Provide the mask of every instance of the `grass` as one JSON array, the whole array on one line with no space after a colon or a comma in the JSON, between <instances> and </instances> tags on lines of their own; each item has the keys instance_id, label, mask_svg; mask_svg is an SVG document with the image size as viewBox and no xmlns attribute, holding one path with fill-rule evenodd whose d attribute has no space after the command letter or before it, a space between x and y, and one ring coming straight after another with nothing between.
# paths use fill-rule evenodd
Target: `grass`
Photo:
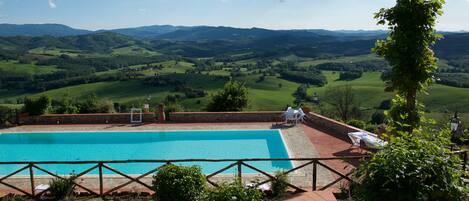
<instances>
[{"instance_id":1,"label":"grass","mask_svg":"<svg viewBox=\"0 0 469 201\"><path fill-rule=\"evenodd\" d=\"M300 61L298 65L302 67L306 67L313 66L325 63L331 63L356 62L366 61L375 60L381 60L381 59L373 54L369 54L367 55L349 56L336 58L324 59L313 59L301 62Z\"/></svg>"},{"instance_id":2,"label":"grass","mask_svg":"<svg viewBox=\"0 0 469 201\"><path fill-rule=\"evenodd\" d=\"M53 66L40 66L33 64L35 63L27 64L21 64L17 62L19 61L13 60L8 60L10 61L2 60L0 62L0 70L1 70L7 73L16 73L37 74L45 74L52 73L61 70Z\"/></svg>"},{"instance_id":3,"label":"grass","mask_svg":"<svg viewBox=\"0 0 469 201\"><path fill-rule=\"evenodd\" d=\"M129 81L102 82L66 87L33 95L46 94L54 98L60 98L66 94L79 98L93 93L100 97L122 103L130 103L141 104L150 94L152 105L161 102L168 94L175 94L172 86L164 87L149 87L141 84L141 79ZM247 110L281 110L287 105L293 103L294 99L292 95L300 84L281 79L274 76L267 76L264 81L258 82L260 75L248 75L234 79L246 82L249 89L250 104ZM324 73L329 83L323 87L312 87L307 90L309 94L316 92L322 97L327 88L347 84L351 85L362 108L372 111L384 100L393 98L393 93L384 92L384 84L380 79L380 72L365 72L361 78L351 81L338 81L339 73L325 71ZM446 115L455 111L463 113L463 117L469 125L469 88L458 88L435 84L430 87L429 91L430 95L420 94L421 99L425 104L429 112L429 116L442 122L446 120ZM146 76L151 76L157 73L164 75L179 76L184 76L185 71L195 69L192 63L181 61L177 62L173 60L151 64L154 65L162 65L164 69L139 71ZM15 73L26 73L37 74L50 73L61 70L51 66L38 66L34 64L19 64L15 61L0 61L0 69ZM371 54L358 56L315 60L290 56L281 58L285 60L301 59L300 65L306 66L329 62L354 62L380 59ZM214 81L207 77L187 78L187 85L194 88L201 88L212 94L223 87L224 81ZM210 97L183 100L181 104L189 111L198 111L203 109L208 102ZM19 91L0 91L0 102L15 100L29 94ZM209 75L228 76L231 72L224 70L209 71ZM114 49L115 53L126 54L134 50L130 47ZM253 58L235 62L239 65L256 63ZM108 74L117 73L119 69L96 73L100 74ZM57 53L65 50L49 49L47 53ZM145 65L136 65L129 67L137 69ZM207 71L195 76L206 76ZM45 50L35 49L36 53Z\"/></svg>"}]
</instances>

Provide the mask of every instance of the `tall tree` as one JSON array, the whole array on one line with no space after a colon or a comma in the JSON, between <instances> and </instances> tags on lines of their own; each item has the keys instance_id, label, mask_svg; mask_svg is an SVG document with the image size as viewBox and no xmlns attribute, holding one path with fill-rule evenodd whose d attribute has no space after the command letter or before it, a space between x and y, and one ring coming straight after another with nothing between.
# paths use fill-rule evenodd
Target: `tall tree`
<instances>
[{"instance_id":1,"label":"tall tree","mask_svg":"<svg viewBox=\"0 0 469 201\"><path fill-rule=\"evenodd\" d=\"M340 86L332 87L326 89L324 97L324 101L330 104L335 110L338 115L342 121L346 122L352 118L358 116L357 114L358 108L354 93L351 85L344 85Z\"/></svg>"},{"instance_id":2,"label":"tall tree","mask_svg":"<svg viewBox=\"0 0 469 201\"><path fill-rule=\"evenodd\" d=\"M232 80L226 84L223 89L218 92L214 95L213 95L211 100L207 106L207 110L212 112L231 111L241 111L248 106L248 90L244 83L237 82Z\"/></svg>"},{"instance_id":3,"label":"tall tree","mask_svg":"<svg viewBox=\"0 0 469 201\"><path fill-rule=\"evenodd\" d=\"M373 50L376 54L385 58L392 67L392 71L387 77L388 90L397 91L397 95L403 97L405 101L405 107L402 115L405 116L405 122L400 122L408 125L405 130L410 132L419 125L420 121L417 108L417 94L425 90L432 81L432 77L437 67L437 60L432 50L432 46L441 36L436 34L435 25L438 16L442 14L442 10L445 0L397 0L395 7L386 9L382 8L375 16L379 25L387 25L390 31L388 39L377 41L376 46Z\"/></svg>"}]
</instances>

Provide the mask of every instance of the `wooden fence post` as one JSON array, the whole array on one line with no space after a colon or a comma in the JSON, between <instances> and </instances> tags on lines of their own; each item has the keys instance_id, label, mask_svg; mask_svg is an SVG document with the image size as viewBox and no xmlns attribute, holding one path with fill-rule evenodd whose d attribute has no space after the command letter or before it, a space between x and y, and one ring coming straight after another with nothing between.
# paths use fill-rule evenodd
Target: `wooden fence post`
<instances>
[{"instance_id":1,"label":"wooden fence post","mask_svg":"<svg viewBox=\"0 0 469 201\"><path fill-rule=\"evenodd\" d=\"M313 163L313 179L312 183L313 181L312 188L313 186L313 191L316 191L317 189L317 162L316 159Z\"/></svg>"},{"instance_id":2,"label":"wooden fence post","mask_svg":"<svg viewBox=\"0 0 469 201\"><path fill-rule=\"evenodd\" d=\"M102 173L103 163L101 162L99 162L99 168L98 166L99 172L99 184L100 192L100 196L103 196L103 171Z\"/></svg>"},{"instance_id":3,"label":"wooden fence post","mask_svg":"<svg viewBox=\"0 0 469 201\"><path fill-rule=\"evenodd\" d=\"M31 193L32 197L35 197L35 189L34 176L33 165L31 162L29 165L30 180L31 188Z\"/></svg>"},{"instance_id":4,"label":"wooden fence post","mask_svg":"<svg viewBox=\"0 0 469 201\"><path fill-rule=\"evenodd\" d=\"M243 162L239 161L237 163L237 176L240 182L241 180L242 182L242 163Z\"/></svg>"}]
</instances>

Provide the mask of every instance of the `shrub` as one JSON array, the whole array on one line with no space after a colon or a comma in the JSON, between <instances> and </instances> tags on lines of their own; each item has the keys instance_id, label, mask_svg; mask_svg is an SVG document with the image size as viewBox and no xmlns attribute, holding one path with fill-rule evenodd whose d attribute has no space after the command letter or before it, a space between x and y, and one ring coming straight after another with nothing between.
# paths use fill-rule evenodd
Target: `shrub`
<instances>
[{"instance_id":1,"label":"shrub","mask_svg":"<svg viewBox=\"0 0 469 201\"><path fill-rule=\"evenodd\" d=\"M348 120L347 124L354 127L361 129L364 129L366 125L367 124L363 121L354 119L349 121Z\"/></svg>"},{"instance_id":2,"label":"shrub","mask_svg":"<svg viewBox=\"0 0 469 201\"><path fill-rule=\"evenodd\" d=\"M274 197L280 197L286 194L288 189L287 180L287 175L286 175L282 172L276 172L275 176L277 180L273 180L271 184L272 186L272 192Z\"/></svg>"},{"instance_id":3,"label":"shrub","mask_svg":"<svg viewBox=\"0 0 469 201\"><path fill-rule=\"evenodd\" d=\"M411 135L401 132L399 137L393 137L388 145L381 151L372 156L370 160L360 166L354 177L359 181L351 186L353 200L382 200L397 201L414 200L418 201L423 200L443 200L460 201L468 199L468 188L464 183L461 177L463 172L460 168L460 161L457 156L451 154L447 148L443 147L449 143L449 132L440 132L432 131L430 135L425 132L415 133Z\"/></svg>"},{"instance_id":4,"label":"shrub","mask_svg":"<svg viewBox=\"0 0 469 201\"><path fill-rule=\"evenodd\" d=\"M239 201L263 201L263 196L262 192L254 187L245 187L241 181L238 180L234 182L229 184L222 184L218 187L209 190L206 195L204 199L206 201L230 201L234 200Z\"/></svg>"},{"instance_id":5,"label":"shrub","mask_svg":"<svg viewBox=\"0 0 469 201\"><path fill-rule=\"evenodd\" d=\"M364 128L363 129L369 132L373 133L377 133L377 126L373 124L366 124Z\"/></svg>"},{"instance_id":6,"label":"shrub","mask_svg":"<svg viewBox=\"0 0 469 201\"><path fill-rule=\"evenodd\" d=\"M44 95L37 98L36 99L34 98L26 97L24 100L24 109L28 114L33 116L45 114L50 106L51 105L51 101L50 97Z\"/></svg>"},{"instance_id":7,"label":"shrub","mask_svg":"<svg viewBox=\"0 0 469 201\"><path fill-rule=\"evenodd\" d=\"M205 186L205 178L201 171L200 167L195 166L189 167L179 166L170 164L160 168L153 178L153 187L156 192L155 196L157 201L174 201L176 200L193 201L199 200L202 196L204 192Z\"/></svg>"},{"instance_id":8,"label":"shrub","mask_svg":"<svg viewBox=\"0 0 469 201\"><path fill-rule=\"evenodd\" d=\"M384 112L378 111L377 111L373 113L371 117L371 121L369 121L373 124L380 124L384 123L385 119L385 115Z\"/></svg>"},{"instance_id":9,"label":"shrub","mask_svg":"<svg viewBox=\"0 0 469 201\"><path fill-rule=\"evenodd\" d=\"M11 109L8 108L3 106L0 106L0 127L1 127L7 124L7 122L11 117Z\"/></svg>"},{"instance_id":10,"label":"shrub","mask_svg":"<svg viewBox=\"0 0 469 201\"><path fill-rule=\"evenodd\" d=\"M392 100L388 99L387 100L383 100L380 104L378 108L378 109L387 110L391 109L392 104Z\"/></svg>"},{"instance_id":11,"label":"shrub","mask_svg":"<svg viewBox=\"0 0 469 201\"><path fill-rule=\"evenodd\" d=\"M207 106L207 110L212 112L225 111L241 111L248 106L248 90L243 83L235 81L229 81L224 87L224 89L215 94L210 102Z\"/></svg>"},{"instance_id":12,"label":"shrub","mask_svg":"<svg viewBox=\"0 0 469 201\"><path fill-rule=\"evenodd\" d=\"M339 76L339 80L343 80L348 81L354 80L362 77L362 71L344 71L342 72L341 72Z\"/></svg>"},{"instance_id":13,"label":"shrub","mask_svg":"<svg viewBox=\"0 0 469 201\"><path fill-rule=\"evenodd\" d=\"M52 179L49 183L49 187L50 185L49 191L52 196L58 200L62 200L69 197L74 195L73 194L75 189L75 185L73 182L75 178L75 176L71 176L70 178L56 178Z\"/></svg>"},{"instance_id":14,"label":"shrub","mask_svg":"<svg viewBox=\"0 0 469 201\"><path fill-rule=\"evenodd\" d=\"M110 113L114 112L114 105L111 101L105 100L101 100L95 95L90 95L82 102L78 103L79 113L83 114L86 113Z\"/></svg>"},{"instance_id":15,"label":"shrub","mask_svg":"<svg viewBox=\"0 0 469 201\"><path fill-rule=\"evenodd\" d=\"M57 101L56 100L52 101L52 103L53 113L60 114L75 114L79 112L79 109L74 101L68 97L65 97Z\"/></svg>"}]
</instances>

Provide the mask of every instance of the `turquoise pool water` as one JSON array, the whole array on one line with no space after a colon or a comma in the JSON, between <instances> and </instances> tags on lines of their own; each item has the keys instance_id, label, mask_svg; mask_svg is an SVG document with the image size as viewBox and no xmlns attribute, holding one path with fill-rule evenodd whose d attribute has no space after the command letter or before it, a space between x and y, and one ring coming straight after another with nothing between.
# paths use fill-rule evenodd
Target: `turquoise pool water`
<instances>
[{"instance_id":1,"label":"turquoise pool water","mask_svg":"<svg viewBox=\"0 0 469 201\"><path fill-rule=\"evenodd\" d=\"M288 158L288 154L279 130L243 130L241 131L172 131L150 132L82 132L40 133L9 133L0 134L0 161L4 162L19 161L75 161L98 160L119 160L140 159L144 160L161 159L233 159L256 158ZM108 164L112 167L127 174L141 174L163 164L137 163L129 164ZM54 173L63 174L78 173L94 165L47 165L40 166ZM248 163L264 171L271 172L278 170L292 168L291 162L285 161L263 161L261 162ZM208 174L217 171L230 163L225 162L214 163L179 163L183 165L200 165L204 172ZM25 165L0 165L0 175L6 175L24 166ZM244 168L243 172L254 173L250 169ZM36 169L35 174L46 174ZM28 175L29 171L24 171L19 174ZM226 172L231 173L236 170L232 168ZM113 172L104 171L105 175ZM89 174L97 174L96 170Z\"/></svg>"}]
</instances>

